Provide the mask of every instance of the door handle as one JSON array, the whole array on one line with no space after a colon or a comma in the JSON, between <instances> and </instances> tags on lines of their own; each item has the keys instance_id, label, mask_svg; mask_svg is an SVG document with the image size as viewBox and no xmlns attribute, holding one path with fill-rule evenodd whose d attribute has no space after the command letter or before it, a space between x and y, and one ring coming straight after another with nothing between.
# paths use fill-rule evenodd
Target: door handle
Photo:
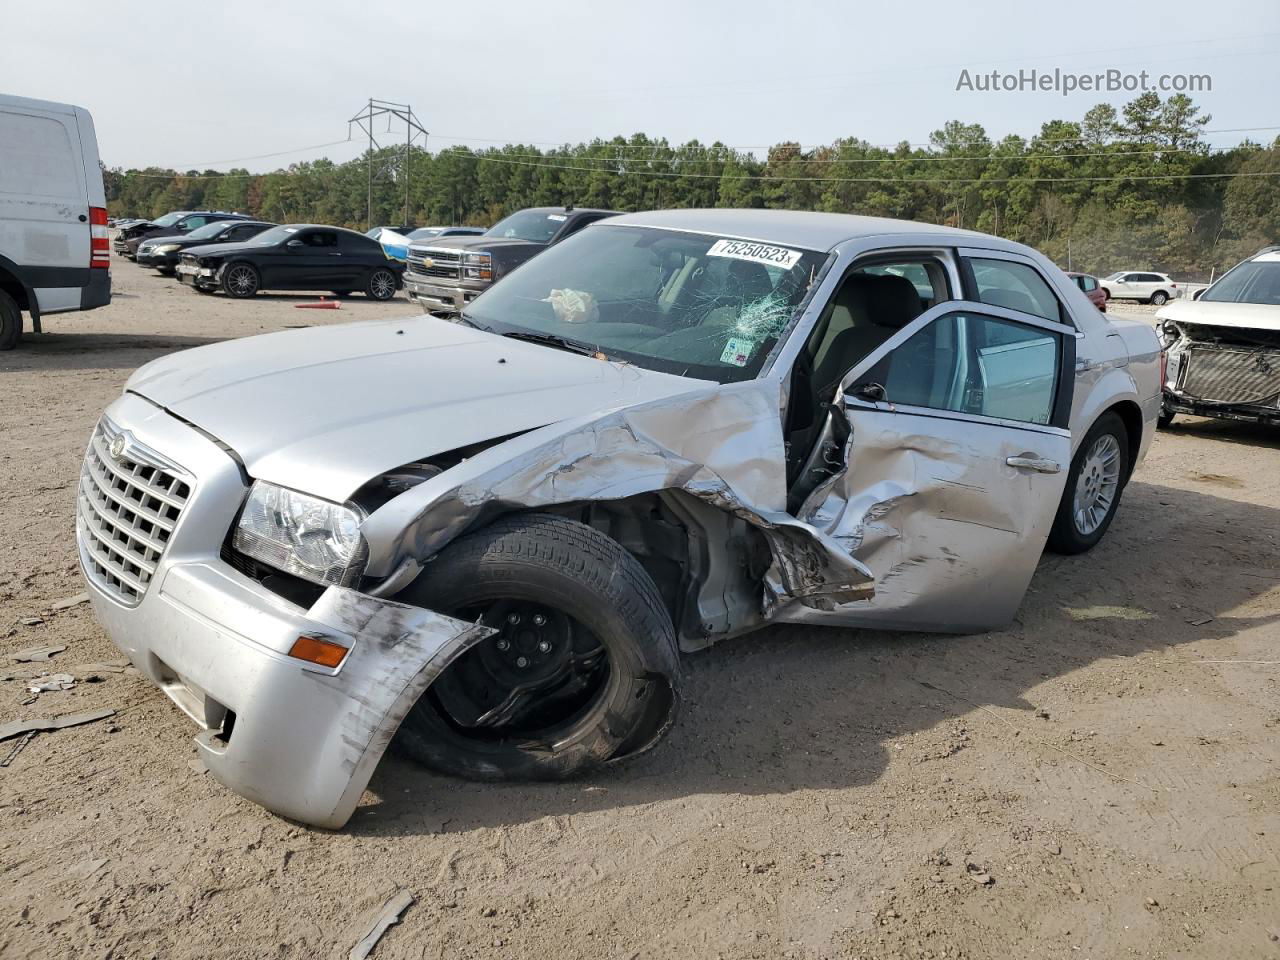
<instances>
[{"instance_id":1,"label":"door handle","mask_svg":"<svg viewBox=\"0 0 1280 960\"><path fill-rule=\"evenodd\" d=\"M1012 467L1028 469L1047 474L1058 474L1061 470L1061 466L1057 461L1027 456L1011 456L1006 458L1006 464Z\"/></svg>"}]
</instances>

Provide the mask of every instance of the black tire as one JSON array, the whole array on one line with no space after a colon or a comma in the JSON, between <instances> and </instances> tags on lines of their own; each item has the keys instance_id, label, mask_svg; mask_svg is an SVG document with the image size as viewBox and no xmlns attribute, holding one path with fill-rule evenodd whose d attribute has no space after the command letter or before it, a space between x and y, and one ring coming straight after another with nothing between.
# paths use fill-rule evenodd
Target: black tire
<instances>
[{"instance_id":1,"label":"black tire","mask_svg":"<svg viewBox=\"0 0 1280 960\"><path fill-rule=\"evenodd\" d=\"M1162 406L1161 410L1158 416L1157 423L1157 429L1164 430L1170 428L1177 414L1174 411L1168 410Z\"/></svg>"},{"instance_id":2,"label":"black tire","mask_svg":"<svg viewBox=\"0 0 1280 960\"><path fill-rule=\"evenodd\" d=\"M1160 306L1166 303L1169 299L1168 294L1164 291L1157 291L1150 297L1150 303L1153 305Z\"/></svg>"},{"instance_id":3,"label":"black tire","mask_svg":"<svg viewBox=\"0 0 1280 960\"><path fill-rule=\"evenodd\" d=\"M16 346L21 338L23 326L22 314L17 304L9 294L0 289L0 351L11 350Z\"/></svg>"},{"instance_id":4,"label":"black tire","mask_svg":"<svg viewBox=\"0 0 1280 960\"><path fill-rule=\"evenodd\" d=\"M437 678L407 716L396 738L400 749L416 761L443 773L479 780L558 780L580 775L614 759L645 750L657 742L673 722L678 697L679 661L674 628L656 587L638 561L617 542L586 525L550 514L528 514L504 518L447 546L397 600L439 611L501 624L503 631L469 649ZM517 720L486 725L486 705L510 703L518 687L503 689L502 678L517 667L516 654L542 648L543 629L548 637L569 637L565 643L522 666L550 678L560 669L565 687L547 687L524 700ZM522 622L515 611L544 610L543 626L536 627L537 613ZM480 723L459 722L461 702ZM556 667L560 655L575 659L572 666ZM570 624L568 633L556 632L565 622ZM591 656L601 657L584 673Z\"/></svg>"},{"instance_id":5,"label":"black tire","mask_svg":"<svg viewBox=\"0 0 1280 960\"><path fill-rule=\"evenodd\" d=\"M221 282L222 290L230 297L240 299L252 297L257 293L260 287L260 276L254 265L244 262L235 262L224 267Z\"/></svg>"},{"instance_id":6,"label":"black tire","mask_svg":"<svg viewBox=\"0 0 1280 960\"><path fill-rule=\"evenodd\" d=\"M1048 540L1048 545L1054 552L1070 555L1086 552L1101 540L1113 520L1129 475L1129 452L1127 431L1121 417L1113 412L1107 412L1095 422L1080 445L1072 462L1060 504ZM1091 527L1088 515L1078 518L1076 507L1076 493L1086 466L1096 445L1109 436L1115 445L1116 484L1104 515Z\"/></svg>"},{"instance_id":7,"label":"black tire","mask_svg":"<svg viewBox=\"0 0 1280 960\"><path fill-rule=\"evenodd\" d=\"M1111 295L1107 289L1103 288L1103 294L1104 302L1111 300Z\"/></svg>"},{"instance_id":8,"label":"black tire","mask_svg":"<svg viewBox=\"0 0 1280 960\"><path fill-rule=\"evenodd\" d=\"M366 296L373 300L384 301L392 299L398 288L396 276L389 268L376 268L370 272L366 282L365 290Z\"/></svg>"},{"instance_id":9,"label":"black tire","mask_svg":"<svg viewBox=\"0 0 1280 960\"><path fill-rule=\"evenodd\" d=\"M174 277L177 268L168 266L156 267L158 273L163 276L170 277Z\"/></svg>"},{"instance_id":10,"label":"black tire","mask_svg":"<svg viewBox=\"0 0 1280 960\"><path fill-rule=\"evenodd\" d=\"M346 298L352 295L353 291L349 290L335 290L330 292L336 297L339 298Z\"/></svg>"}]
</instances>

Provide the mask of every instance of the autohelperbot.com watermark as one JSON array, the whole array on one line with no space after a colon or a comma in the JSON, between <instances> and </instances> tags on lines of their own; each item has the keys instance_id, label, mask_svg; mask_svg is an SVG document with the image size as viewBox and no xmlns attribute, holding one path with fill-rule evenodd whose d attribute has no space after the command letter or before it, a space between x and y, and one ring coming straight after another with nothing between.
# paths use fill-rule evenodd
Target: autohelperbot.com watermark
<instances>
[{"instance_id":1,"label":"autohelperbot.com watermark","mask_svg":"<svg viewBox=\"0 0 1280 960\"><path fill-rule=\"evenodd\" d=\"M956 91L977 92L1050 92L1068 96L1075 92L1128 93L1154 91L1165 93L1197 93L1213 91L1212 75L1207 74L1153 74L1147 70L1128 72L1113 68L1093 73L1078 73L1055 68L1051 70L1028 68L1007 72L997 70L974 72L967 69L961 70L955 86Z\"/></svg>"}]
</instances>

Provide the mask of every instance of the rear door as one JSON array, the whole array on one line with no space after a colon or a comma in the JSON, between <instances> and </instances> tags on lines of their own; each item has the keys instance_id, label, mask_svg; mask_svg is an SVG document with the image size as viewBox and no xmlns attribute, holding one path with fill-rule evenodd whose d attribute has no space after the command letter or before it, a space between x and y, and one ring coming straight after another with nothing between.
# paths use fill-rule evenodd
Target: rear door
<instances>
[{"instance_id":1,"label":"rear door","mask_svg":"<svg viewBox=\"0 0 1280 960\"><path fill-rule=\"evenodd\" d=\"M797 515L845 544L875 575L875 597L840 607L829 617L850 624L899 629L974 631L1005 625L1016 612L1041 554L1063 491L1072 448L1069 430L1075 329L1035 314L962 299L936 305L905 326L846 374L836 405L848 423L842 470L808 496Z\"/></svg>"},{"instance_id":2,"label":"rear door","mask_svg":"<svg viewBox=\"0 0 1280 960\"><path fill-rule=\"evenodd\" d=\"M80 308L82 288L89 282L90 252L89 199L75 107L0 96L0 260L33 289L43 313Z\"/></svg>"}]
</instances>

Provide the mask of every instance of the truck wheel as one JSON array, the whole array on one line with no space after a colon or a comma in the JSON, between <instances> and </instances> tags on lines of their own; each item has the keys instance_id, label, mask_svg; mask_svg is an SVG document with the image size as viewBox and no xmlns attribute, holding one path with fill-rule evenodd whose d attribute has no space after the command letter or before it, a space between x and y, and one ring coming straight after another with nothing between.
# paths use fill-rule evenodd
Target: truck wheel
<instances>
[{"instance_id":1,"label":"truck wheel","mask_svg":"<svg viewBox=\"0 0 1280 960\"><path fill-rule=\"evenodd\" d=\"M1089 550L1101 540L1113 519L1128 475L1128 444L1127 431L1118 413L1108 412L1098 419L1086 435L1073 460L1061 501L1048 540L1049 548L1063 554L1077 554Z\"/></svg>"},{"instance_id":2,"label":"truck wheel","mask_svg":"<svg viewBox=\"0 0 1280 960\"><path fill-rule=\"evenodd\" d=\"M257 270L249 263L235 263L224 269L222 280L223 290L232 298L248 298L254 296L260 287L260 280Z\"/></svg>"},{"instance_id":3,"label":"truck wheel","mask_svg":"<svg viewBox=\"0 0 1280 960\"><path fill-rule=\"evenodd\" d=\"M1172 424L1176 416L1176 412L1169 410L1162 405L1157 421L1157 428L1161 430L1168 429Z\"/></svg>"},{"instance_id":4,"label":"truck wheel","mask_svg":"<svg viewBox=\"0 0 1280 960\"><path fill-rule=\"evenodd\" d=\"M21 312L16 303L9 294L0 289L0 351L13 349L21 338L23 322Z\"/></svg>"},{"instance_id":5,"label":"truck wheel","mask_svg":"<svg viewBox=\"0 0 1280 960\"><path fill-rule=\"evenodd\" d=\"M440 772L480 780L554 780L575 776L616 758L652 747L672 723L676 707L679 664L674 628L656 587L638 561L618 543L591 527L555 515L533 514L504 518L447 546L396 599L494 627L498 632L462 654L431 684L403 722L396 743L410 757Z\"/></svg>"},{"instance_id":6,"label":"truck wheel","mask_svg":"<svg viewBox=\"0 0 1280 960\"><path fill-rule=\"evenodd\" d=\"M1166 292L1162 291L1156 291L1150 299L1151 304L1158 306L1165 304L1169 298Z\"/></svg>"},{"instance_id":7,"label":"truck wheel","mask_svg":"<svg viewBox=\"0 0 1280 960\"><path fill-rule=\"evenodd\" d=\"M367 296L374 300L383 301L389 300L394 297L397 287L396 277L390 270L383 268L373 270L367 279L366 290Z\"/></svg>"}]
</instances>

